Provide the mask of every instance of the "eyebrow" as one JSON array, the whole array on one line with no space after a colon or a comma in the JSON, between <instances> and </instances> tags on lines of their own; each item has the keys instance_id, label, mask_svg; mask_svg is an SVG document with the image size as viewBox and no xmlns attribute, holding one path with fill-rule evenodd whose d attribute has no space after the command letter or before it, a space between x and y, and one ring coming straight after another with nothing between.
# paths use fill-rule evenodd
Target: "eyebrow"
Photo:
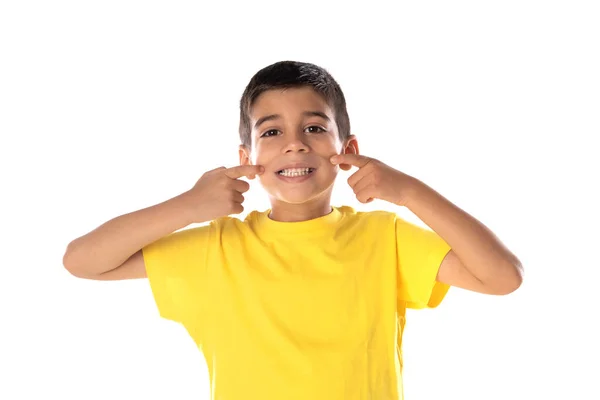
<instances>
[{"instance_id":1,"label":"eyebrow","mask_svg":"<svg viewBox=\"0 0 600 400\"><path fill-rule=\"evenodd\" d=\"M281 118L281 115L277 114L273 114L265 116L264 116L258 119L254 125L254 129L258 128L260 125L268 121L279 119ZM330 122L330 118L324 113L319 111L306 111L301 114L304 116L316 116L324 119Z\"/></svg>"}]
</instances>

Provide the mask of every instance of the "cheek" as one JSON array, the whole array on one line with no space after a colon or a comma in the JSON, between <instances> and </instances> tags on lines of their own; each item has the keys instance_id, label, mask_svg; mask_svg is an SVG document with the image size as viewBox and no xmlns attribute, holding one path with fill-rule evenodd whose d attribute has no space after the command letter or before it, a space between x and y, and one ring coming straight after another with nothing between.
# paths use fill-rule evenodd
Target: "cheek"
<instances>
[{"instance_id":1,"label":"cheek","mask_svg":"<svg viewBox=\"0 0 600 400\"><path fill-rule=\"evenodd\" d=\"M321 169L321 179L327 180L327 181L336 179L337 176L339 172L339 169L337 165L333 165L329 163L325 162L324 162L320 169Z\"/></svg>"},{"instance_id":2,"label":"cheek","mask_svg":"<svg viewBox=\"0 0 600 400\"><path fill-rule=\"evenodd\" d=\"M251 152L250 155L250 160L252 164L256 165L260 165L259 163L261 162L264 157L261 155L262 153L259 148L254 147Z\"/></svg>"},{"instance_id":3,"label":"cheek","mask_svg":"<svg viewBox=\"0 0 600 400\"><path fill-rule=\"evenodd\" d=\"M255 152L252 158L253 164L257 165L261 165L267 167L269 167L269 158L266 154L257 152L256 154Z\"/></svg>"},{"instance_id":4,"label":"cheek","mask_svg":"<svg viewBox=\"0 0 600 400\"><path fill-rule=\"evenodd\" d=\"M343 142L339 139L339 136L336 131L333 140L333 146L338 154L343 150L344 146Z\"/></svg>"},{"instance_id":5,"label":"cheek","mask_svg":"<svg viewBox=\"0 0 600 400\"><path fill-rule=\"evenodd\" d=\"M277 150L264 146L258 146L254 148L250 158L253 164L258 165L262 165L268 167L270 162L277 156Z\"/></svg>"}]
</instances>

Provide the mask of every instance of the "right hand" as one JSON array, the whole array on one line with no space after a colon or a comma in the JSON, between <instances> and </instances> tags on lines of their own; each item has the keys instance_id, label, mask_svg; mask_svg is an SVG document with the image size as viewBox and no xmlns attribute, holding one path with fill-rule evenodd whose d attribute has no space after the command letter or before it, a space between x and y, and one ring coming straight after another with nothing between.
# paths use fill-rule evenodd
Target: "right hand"
<instances>
[{"instance_id":1,"label":"right hand","mask_svg":"<svg viewBox=\"0 0 600 400\"><path fill-rule=\"evenodd\" d=\"M244 211L242 204L244 200L243 194L250 189L249 183L238 178L245 177L252 179L264 172L264 167L255 165L241 165L230 168L220 167L206 172L202 176L196 183L193 188L181 195L185 200L186 208L194 224L209 221L232 214L237 214Z\"/></svg>"}]
</instances>

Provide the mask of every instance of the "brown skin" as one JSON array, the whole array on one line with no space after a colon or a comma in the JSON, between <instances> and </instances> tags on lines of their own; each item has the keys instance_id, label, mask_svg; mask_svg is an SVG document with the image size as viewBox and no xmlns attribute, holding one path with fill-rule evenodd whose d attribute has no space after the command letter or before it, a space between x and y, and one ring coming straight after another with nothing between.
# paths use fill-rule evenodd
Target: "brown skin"
<instances>
[{"instance_id":1,"label":"brown skin","mask_svg":"<svg viewBox=\"0 0 600 400\"><path fill-rule=\"evenodd\" d=\"M269 196L271 207L270 218L280 221L299 221L312 219L328 214L331 210L330 200L334 182L339 170L338 166L331 164L330 159L333 155L343 153L358 153L358 145L354 136L342 143L339 138L334 113L323 98L310 88L295 88L284 90L270 90L260 95L254 103L250 115L253 128L251 135L252 141L251 149L241 145L239 152L241 165L260 165L266 169L258 179ZM283 166L295 162L303 162L317 169L312 178L302 183L292 184L281 181L276 174ZM278 118L267 121L255 127L256 122L261 118L270 115L279 115ZM323 113L327 119L320 116L303 114L314 111Z\"/></svg>"},{"instance_id":2,"label":"brown skin","mask_svg":"<svg viewBox=\"0 0 600 400\"><path fill-rule=\"evenodd\" d=\"M82 278L100 280L116 280L146 278L146 272L141 248L192 223L200 223L243 211L244 194L249 188L249 184L239 178L246 176L251 179L263 172L261 167L247 165L228 168L221 167L204 173L191 189L173 198L155 205L119 216L110 220L88 233L69 243L63 257L63 265L72 275Z\"/></svg>"},{"instance_id":3,"label":"brown skin","mask_svg":"<svg viewBox=\"0 0 600 400\"><path fill-rule=\"evenodd\" d=\"M339 169L348 170L353 166L359 169L347 180L360 202L366 203L376 198L401 206L405 206L446 241L452 249L445 258L439 269L437 280L450 285L481 293L501 295L511 293L522 284L522 267L520 262L487 227L419 180L394 169L375 159L360 155L356 137L350 136L343 144L339 139L333 112L322 97L308 87L282 90L271 90L260 95L254 104L250 114L253 127L251 148L241 145L239 151L240 165L259 165L264 167L264 173L258 178L268 194L271 204L270 218L280 221L301 221L321 217L331 212L330 200L334 182ZM304 162L316 169L312 178L304 182L293 184L282 182L275 173L289 162ZM258 120L269 115L279 116L256 126ZM314 111L325 114L328 118L304 114Z\"/></svg>"},{"instance_id":4,"label":"brown skin","mask_svg":"<svg viewBox=\"0 0 600 400\"><path fill-rule=\"evenodd\" d=\"M437 281L481 293L502 295L511 293L522 284L522 266L516 256L507 249L491 231L480 222L419 180L398 171L375 159L355 154L348 154L331 157L332 164L344 163L358 167L358 171L351 175L348 182L360 202L365 203L374 198L384 200L397 205L406 207L446 241L452 249L442 263L438 272Z\"/></svg>"},{"instance_id":5,"label":"brown skin","mask_svg":"<svg viewBox=\"0 0 600 400\"><path fill-rule=\"evenodd\" d=\"M507 294L517 289L522 281L522 268L520 262L487 227L419 180L394 169L375 159L359 155L358 143L353 135L343 143L339 140L333 112L322 98L309 88L267 91L259 97L252 110L253 124L265 115L279 114L279 118L265 122L252 131L252 148L240 147L240 167L220 168L205 173L190 190L162 203L117 217L70 243L63 259L64 266L74 275L82 278L102 280L120 280L146 277L141 248L150 243L191 223L206 221L243 210L243 194L250 186L238 178L245 176L252 178L257 174L270 199L272 207L270 218L281 221L300 221L316 218L331 212L330 200L334 181L339 169L348 170L354 166L359 168L348 180L359 201L364 203L376 198L406 207L445 240L452 248L441 264L437 278L439 282L485 294ZM305 182L293 184L282 182L274 173L291 161L304 161L316 168L315 175ZM329 118L304 115L304 111L319 111ZM342 159L334 160L332 156L341 154Z\"/></svg>"}]
</instances>

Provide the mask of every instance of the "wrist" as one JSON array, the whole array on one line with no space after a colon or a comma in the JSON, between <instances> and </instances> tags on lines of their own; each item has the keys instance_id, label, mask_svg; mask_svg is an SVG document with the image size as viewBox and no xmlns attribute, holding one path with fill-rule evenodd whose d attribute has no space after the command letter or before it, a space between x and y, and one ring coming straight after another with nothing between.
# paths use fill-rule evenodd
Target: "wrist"
<instances>
[{"instance_id":1,"label":"wrist","mask_svg":"<svg viewBox=\"0 0 600 400\"><path fill-rule=\"evenodd\" d=\"M417 203L423 200L423 198L429 188L426 184L418 179L411 176L408 176L407 182L406 182L403 201L403 205L410 209Z\"/></svg>"},{"instance_id":2,"label":"wrist","mask_svg":"<svg viewBox=\"0 0 600 400\"><path fill-rule=\"evenodd\" d=\"M183 222L187 225L198 222L194 215L194 211L197 207L194 207L193 199L188 190L177 196L174 197L169 200L170 206L183 218Z\"/></svg>"}]
</instances>

